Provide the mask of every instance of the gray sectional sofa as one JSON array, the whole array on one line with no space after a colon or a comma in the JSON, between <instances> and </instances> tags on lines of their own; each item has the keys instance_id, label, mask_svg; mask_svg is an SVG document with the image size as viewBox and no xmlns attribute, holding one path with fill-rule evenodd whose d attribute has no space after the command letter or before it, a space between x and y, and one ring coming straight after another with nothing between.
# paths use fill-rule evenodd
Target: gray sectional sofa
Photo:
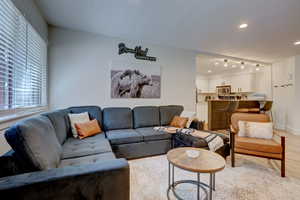
<instances>
[{"instance_id":1,"label":"gray sectional sofa","mask_svg":"<svg viewBox=\"0 0 300 200\"><path fill-rule=\"evenodd\" d=\"M156 106L128 108L100 108L96 106L82 106L54 111L21 121L6 131L5 136L13 150L9 152L0 158L0 193L0 197L6 199L104 199L129 200L129 166L125 158L129 159L166 153L171 147L171 139L169 134L152 130L154 126L168 125L174 116L182 114L183 106ZM81 140L72 137L69 120L68 113L80 113L88 112L91 119L97 119L104 132L100 134Z\"/></svg>"}]
</instances>

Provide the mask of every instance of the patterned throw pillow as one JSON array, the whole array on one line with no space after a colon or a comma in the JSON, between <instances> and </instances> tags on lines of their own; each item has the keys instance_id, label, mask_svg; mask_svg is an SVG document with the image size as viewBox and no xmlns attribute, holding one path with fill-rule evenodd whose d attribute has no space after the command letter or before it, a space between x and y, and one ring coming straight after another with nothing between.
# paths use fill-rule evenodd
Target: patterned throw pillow
<instances>
[{"instance_id":1,"label":"patterned throw pillow","mask_svg":"<svg viewBox=\"0 0 300 200\"><path fill-rule=\"evenodd\" d=\"M180 116L181 117L187 117L188 119L187 123L186 124L185 128L189 128L192 122L197 119L196 117L196 113L194 112L187 111L183 111Z\"/></svg>"}]
</instances>

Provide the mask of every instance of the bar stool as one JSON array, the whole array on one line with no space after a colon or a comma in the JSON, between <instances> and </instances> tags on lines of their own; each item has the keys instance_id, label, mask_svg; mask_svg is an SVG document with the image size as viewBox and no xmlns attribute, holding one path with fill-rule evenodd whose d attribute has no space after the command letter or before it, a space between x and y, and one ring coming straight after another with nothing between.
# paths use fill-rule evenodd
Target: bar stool
<instances>
[{"instance_id":1,"label":"bar stool","mask_svg":"<svg viewBox=\"0 0 300 200\"><path fill-rule=\"evenodd\" d=\"M260 113L266 113L264 114L269 113L271 120L272 122L273 120L272 113L271 108L272 110L273 101L266 101L264 105L260 110Z\"/></svg>"},{"instance_id":2,"label":"bar stool","mask_svg":"<svg viewBox=\"0 0 300 200\"><path fill-rule=\"evenodd\" d=\"M272 107L273 101L266 101L264 105L260 110L261 113L265 113L271 111Z\"/></svg>"},{"instance_id":3,"label":"bar stool","mask_svg":"<svg viewBox=\"0 0 300 200\"><path fill-rule=\"evenodd\" d=\"M231 116L237 109L239 105L239 102L237 101L230 101L227 106L223 109L220 109L217 111L221 112L225 112L226 117L226 121L230 129L231 120Z\"/></svg>"}]
</instances>

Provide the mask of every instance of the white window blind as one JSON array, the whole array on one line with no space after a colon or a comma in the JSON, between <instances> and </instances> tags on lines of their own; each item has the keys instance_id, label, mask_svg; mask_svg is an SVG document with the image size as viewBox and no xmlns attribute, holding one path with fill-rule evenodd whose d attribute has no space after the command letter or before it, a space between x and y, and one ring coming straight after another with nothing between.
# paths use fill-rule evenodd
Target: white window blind
<instances>
[{"instance_id":1,"label":"white window blind","mask_svg":"<svg viewBox=\"0 0 300 200\"><path fill-rule=\"evenodd\" d=\"M22 110L36 107L45 106L47 102L47 44L21 14L17 8L13 4L10 0L1 0L0 3L0 113L0 117L5 112Z\"/></svg>"}]
</instances>

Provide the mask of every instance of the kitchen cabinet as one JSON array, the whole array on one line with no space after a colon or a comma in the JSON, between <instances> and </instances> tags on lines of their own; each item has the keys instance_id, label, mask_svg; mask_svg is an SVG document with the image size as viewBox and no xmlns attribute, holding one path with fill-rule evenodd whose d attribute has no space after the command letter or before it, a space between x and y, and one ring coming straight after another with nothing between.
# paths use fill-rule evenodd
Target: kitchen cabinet
<instances>
[{"instance_id":1,"label":"kitchen cabinet","mask_svg":"<svg viewBox=\"0 0 300 200\"><path fill-rule=\"evenodd\" d=\"M201 93L206 92L208 92L208 80L206 79L197 79L197 84L196 82L197 86L197 89L201 91Z\"/></svg>"},{"instance_id":2,"label":"kitchen cabinet","mask_svg":"<svg viewBox=\"0 0 300 200\"><path fill-rule=\"evenodd\" d=\"M210 92L215 92L216 88L216 86L229 85L231 85L232 92L239 92L239 87L241 90L241 92L252 92L254 91L255 79L255 74L253 73L244 73L246 74L241 74L225 75L218 77L213 77L208 81L209 89Z\"/></svg>"},{"instance_id":3,"label":"kitchen cabinet","mask_svg":"<svg viewBox=\"0 0 300 200\"><path fill-rule=\"evenodd\" d=\"M241 88L241 92L253 92L254 87L253 87L255 83L255 74L253 73L249 73L245 74L242 74L238 76L239 81L238 82L239 85L236 85L235 88Z\"/></svg>"}]
</instances>

